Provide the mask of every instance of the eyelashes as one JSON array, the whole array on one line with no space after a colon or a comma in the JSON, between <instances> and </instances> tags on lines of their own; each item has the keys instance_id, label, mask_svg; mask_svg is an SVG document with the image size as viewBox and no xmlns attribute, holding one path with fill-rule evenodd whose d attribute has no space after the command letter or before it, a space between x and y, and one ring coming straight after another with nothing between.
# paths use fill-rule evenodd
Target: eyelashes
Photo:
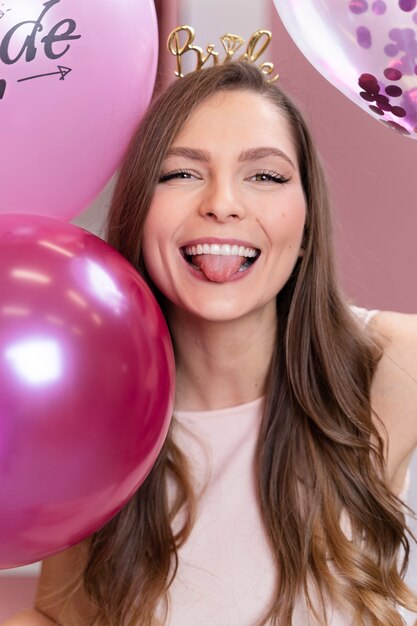
<instances>
[{"instance_id":1,"label":"eyelashes","mask_svg":"<svg viewBox=\"0 0 417 626\"><path fill-rule=\"evenodd\" d=\"M196 175L189 171L182 169L177 169L166 173L162 173L159 178L159 183L167 182L167 181L175 179L189 179L193 177L196 178Z\"/></svg>"},{"instance_id":2,"label":"eyelashes","mask_svg":"<svg viewBox=\"0 0 417 626\"><path fill-rule=\"evenodd\" d=\"M255 182L266 183L284 184L290 181L290 178L283 176L272 170L260 170L246 180L251 180ZM160 175L158 182L161 183L167 182L174 179L181 180L197 179L201 178L195 173L184 169L178 169L167 172Z\"/></svg>"},{"instance_id":3,"label":"eyelashes","mask_svg":"<svg viewBox=\"0 0 417 626\"><path fill-rule=\"evenodd\" d=\"M252 177L258 182L270 182L274 183L283 184L289 182L290 178L285 177L281 175L274 171L267 170L263 170L257 173Z\"/></svg>"}]
</instances>

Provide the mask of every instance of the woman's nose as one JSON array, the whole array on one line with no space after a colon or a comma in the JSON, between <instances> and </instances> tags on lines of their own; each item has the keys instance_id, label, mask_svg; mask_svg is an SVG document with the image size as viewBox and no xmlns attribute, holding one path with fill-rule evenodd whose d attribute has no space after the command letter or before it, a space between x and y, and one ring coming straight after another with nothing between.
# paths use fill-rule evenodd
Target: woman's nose
<instances>
[{"instance_id":1,"label":"woman's nose","mask_svg":"<svg viewBox=\"0 0 417 626\"><path fill-rule=\"evenodd\" d=\"M234 220L243 219L245 212L242 199L238 197L238 194L232 183L228 181L213 181L210 185L200 203L200 214L204 217L212 219L221 222L226 222Z\"/></svg>"}]
</instances>

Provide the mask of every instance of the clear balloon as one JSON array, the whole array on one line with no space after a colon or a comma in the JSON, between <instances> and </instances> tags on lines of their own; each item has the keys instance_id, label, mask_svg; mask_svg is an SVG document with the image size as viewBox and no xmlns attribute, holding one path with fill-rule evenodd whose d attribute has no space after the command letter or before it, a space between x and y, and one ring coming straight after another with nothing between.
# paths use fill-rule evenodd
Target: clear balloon
<instances>
[{"instance_id":1,"label":"clear balloon","mask_svg":"<svg viewBox=\"0 0 417 626\"><path fill-rule=\"evenodd\" d=\"M22 1L4 0L0 3L0 110L1 132L0 183L0 213L30 213L70 220L85 209L99 192L118 166L134 128L149 103L155 80L158 44L157 23L153 0L26 0Z\"/></svg>"},{"instance_id":2,"label":"clear balloon","mask_svg":"<svg viewBox=\"0 0 417 626\"><path fill-rule=\"evenodd\" d=\"M171 344L164 318L151 292L132 266L105 242L76 226L45 217L10 215L0 215L0 481L0 569L34 562L78 542L101 526L123 506L146 477L157 457L167 433L173 404L174 382L174 362Z\"/></svg>"},{"instance_id":3,"label":"clear balloon","mask_svg":"<svg viewBox=\"0 0 417 626\"><path fill-rule=\"evenodd\" d=\"M417 0L274 0L275 6L287 30L301 51L320 73L354 102L372 116L405 136L417 139Z\"/></svg>"}]
</instances>

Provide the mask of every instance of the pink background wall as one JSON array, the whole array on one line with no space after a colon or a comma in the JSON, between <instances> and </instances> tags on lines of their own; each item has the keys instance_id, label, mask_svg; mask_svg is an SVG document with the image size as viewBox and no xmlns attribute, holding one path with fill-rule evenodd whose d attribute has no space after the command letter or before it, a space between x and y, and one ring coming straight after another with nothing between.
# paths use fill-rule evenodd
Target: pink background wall
<instances>
[{"instance_id":1,"label":"pink background wall","mask_svg":"<svg viewBox=\"0 0 417 626\"><path fill-rule=\"evenodd\" d=\"M417 292L415 275L417 266L417 205L414 185L417 181L417 135L415 140L404 137L385 127L358 107L322 77L304 57L293 42L281 22L272 1L269 7L268 27L273 31L273 59L280 75L280 83L300 105L310 123L327 170L335 213L337 256L343 284L348 295L364 306L417 313Z\"/></svg>"}]
</instances>

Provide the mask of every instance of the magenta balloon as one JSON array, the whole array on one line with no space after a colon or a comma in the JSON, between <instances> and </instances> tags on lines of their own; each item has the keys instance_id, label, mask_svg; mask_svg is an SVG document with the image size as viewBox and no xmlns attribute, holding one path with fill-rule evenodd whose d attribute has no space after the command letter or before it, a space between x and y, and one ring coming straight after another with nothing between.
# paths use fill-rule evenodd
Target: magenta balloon
<instances>
[{"instance_id":1,"label":"magenta balloon","mask_svg":"<svg viewBox=\"0 0 417 626\"><path fill-rule=\"evenodd\" d=\"M78 542L101 526L119 510L143 481L153 465L166 436L173 405L174 363L169 335L164 318L149 289L131 265L105 242L78 227L45 217L10 215L0 215L0 569L34 562Z\"/></svg>"},{"instance_id":2,"label":"magenta balloon","mask_svg":"<svg viewBox=\"0 0 417 626\"><path fill-rule=\"evenodd\" d=\"M158 41L155 7L152 0L5 0L0 3L0 109L1 131L0 182L0 213L31 213L69 220L81 212L95 197L118 166L133 130L148 105L152 93L156 72Z\"/></svg>"},{"instance_id":3,"label":"magenta balloon","mask_svg":"<svg viewBox=\"0 0 417 626\"><path fill-rule=\"evenodd\" d=\"M417 140L417 0L274 0L275 6L287 30L301 51L320 73L355 103L372 116L403 135Z\"/></svg>"}]
</instances>

